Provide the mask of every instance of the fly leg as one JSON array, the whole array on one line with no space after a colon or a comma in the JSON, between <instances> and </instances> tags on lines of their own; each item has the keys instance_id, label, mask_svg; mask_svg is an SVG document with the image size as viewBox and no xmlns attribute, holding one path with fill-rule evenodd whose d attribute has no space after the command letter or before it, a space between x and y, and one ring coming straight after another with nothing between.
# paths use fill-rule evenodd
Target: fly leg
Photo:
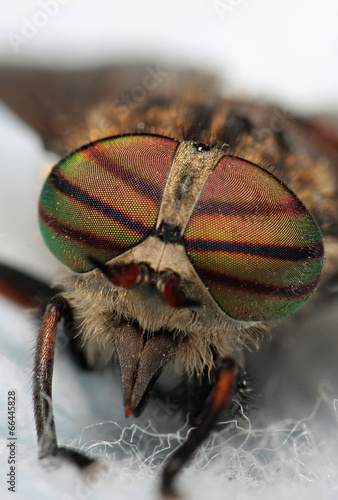
<instances>
[{"instance_id":1,"label":"fly leg","mask_svg":"<svg viewBox=\"0 0 338 500\"><path fill-rule=\"evenodd\" d=\"M72 449L61 447L58 446L52 405L52 382L55 351L55 342L58 322L66 315L69 308L68 303L60 296L55 296L50 301L47 306L39 336L37 345L33 377L33 397L34 411L38 443L38 453L40 459L55 456L66 458L81 468L88 466L95 461Z\"/></svg>"},{"instance_id":2,"label":"fly leg","mask_svg":"<svg viewBox=\"0 0 338 500\"><path fill-rule=\"evenodd\" d=\"M5 264L0 263L0 294L10 300L15 304L27 308L31 308L37 317L41 318L48 302L56 293L55 289L53 289L46 283L41 280L36 278Z\"/></svg>"},{"instance_id":3,"label":"fly leg","mask_svg":"<svg viewBox=\"0 0 338 500\"><path fill-rule=\"evenodd\" d=\"M163 471L161 486L161 492L164 498L180 498L175 491L173 483L176 476L188 461L199 446L206 439L217 422L221 413L225 408L229 402L235 386L236 378L239 368L236 362L232 358L228 357L222 360L216 374L216 380L212 391L207 401L207 406L203 412L203 416L198 426L193 429L184 443L170 458Z\"/></svg>"}]
</instances>

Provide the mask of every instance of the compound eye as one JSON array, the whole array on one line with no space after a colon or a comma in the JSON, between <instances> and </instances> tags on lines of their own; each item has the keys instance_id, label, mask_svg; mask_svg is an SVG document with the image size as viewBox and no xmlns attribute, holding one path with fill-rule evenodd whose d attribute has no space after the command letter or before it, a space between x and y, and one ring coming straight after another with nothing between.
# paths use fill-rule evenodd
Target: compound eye
<instances>
[{"instance_id":1,"label":"compound eye","mask_svg":"<svg viewBox=\"0 0 338 500\"><path fill-rule=\"evenodd\" d=\"M293 313L307 301L318 285L324 261L323 241L320 229L308 211L295 195L280 181L264 169L246 160L230 156L222 159L206 183L188 224L185 235L187 253L202 281L221 308L230 316L238 320L249 321L273 320Z\"/></svg>"},{"instance_id":2,"label":"compound eye","mask_svg":"<svg viewBox=\"0 0 338 500\"><path fill-rule=\"evenodd\" d=\"M151 135L130 135L104 139L85 146L66 157L54 168L45 183L40 197L39 216L41 231L47 246L60 261L75 272L87 272L95 267L87 258L92 257L94 261L106 262L123 253L146 238L155 225L166 181L178 143L168 138Z\"/></svg>"}]
</instances>

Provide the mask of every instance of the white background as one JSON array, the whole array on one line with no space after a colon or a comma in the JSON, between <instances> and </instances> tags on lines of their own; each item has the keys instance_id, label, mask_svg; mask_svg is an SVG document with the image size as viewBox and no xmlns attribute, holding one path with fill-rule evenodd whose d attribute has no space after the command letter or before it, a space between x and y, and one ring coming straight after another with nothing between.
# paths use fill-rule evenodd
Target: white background
<instances>
[{"instance_id":1,"label":"white background","mask_svg":"<svg viewBox=\"0 0 338 500\"><path fill-rule=\"evenodd\" d=\"M305 113L338 112L338 3L334 1L311 1L226 0L217 3L211 0L131 1L120 2L75 0L59 2L55 15L49 15L46 22L41 15L43 0L2 0L0 10L0 64L88 66L140 59L163 64L167 61L176 64L209 68L223 76L229 90L271 100ZM236 500L282 498L338 498L336 432L334 403L338 394L337 385L335 336L337 320L334 307L328 303L325 308L286 332L284 343L271 360L271 349L262 363L269 368L263 373L259 362L257 372L269 388L259 405L259 421L251 437L257 452L222 447L215 449L220 458L207 465L207 458L195 462L186 472L179 486L192 498L231 498ZM36 462L36 448L30 398L30 370L36 327L15 308L1 300L0 307L0 358L1 383L0 428L3 438L7 435L4 410L6 391L14 387L18 392L20 459L18 466L18 498L153 498L156 490L157 462L142 467L142 458L128 438L113 449L114 454L123 448L130 459L126 462L116 462L110 475L84 490L77 489L82 482L77 473L66 468L54 473L45 473ZM56 271L55 261L44 248L36 223L36 204L47 167L55 161L55 157L45 153L38 137L1 105L0 110L0 257L34 273L50 278ZM65 354L60 352L56 364L54 397L60 437L64 442L78 444L83 427L111 419L123 426L134 424L123 419L118 382L108 372L101 376L83 374L72 367ZM22 45L13 47L13 35L21 35L27 23L38 24L42 23ZM101 427L94 427L94 440L119 438L122 432L112 423L108 431L100 432ZM0 491L7 492L5 483L6 457L4 442L0 442ZM161 428L156 405L145 415L157 429ZM222 480L229 464L234 467L235 481ZM165 448L165 437L158 436L158 443ZM296 432L286 436L295 424ZM321 400L319 408L314 403Z\"/></svg>"}]
</instances>

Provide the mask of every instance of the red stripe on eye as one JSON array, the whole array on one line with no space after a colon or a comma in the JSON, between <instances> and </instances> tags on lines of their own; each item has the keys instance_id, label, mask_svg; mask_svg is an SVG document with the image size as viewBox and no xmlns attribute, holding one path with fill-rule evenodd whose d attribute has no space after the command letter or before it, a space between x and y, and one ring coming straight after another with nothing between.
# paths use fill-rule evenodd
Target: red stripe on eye
<instances>
[{"instance_id":1,"label":"red stripe on eye","mask_svg":"<svg viewBox=\"0 0 338 500\"><path fill-rule=\"evenodd\" d=\"M40 209L41 228L46 244L58 259L76 272L86 272L91 269L88 265L88 255L92 255L103 262L107 262L138 244L147 237L155 224L165 184L179 143L171 139L153 135L127 135L103 139L84 146L67 156L54 167L43 188L40 200L45 213Z\"/></svg>"},{"instance_id":2,"label":"red stripe on eye","mask_svg":"<svg viewBox=\"0 0 338 500\"><path fill-rule=\"evenodd\" d=\"M105 238L87 230L79 230L68 224L62 222L46 211L40 201L39 208L39 215L41 222L58 236L66 238L71 241L79 243L85 247L89 248L93 248L96 250L105 250L117 254L125 250L125 246L117 243L107 238ZM86 253L90 253L88 249Z\"/></svg>"}]
</instances>

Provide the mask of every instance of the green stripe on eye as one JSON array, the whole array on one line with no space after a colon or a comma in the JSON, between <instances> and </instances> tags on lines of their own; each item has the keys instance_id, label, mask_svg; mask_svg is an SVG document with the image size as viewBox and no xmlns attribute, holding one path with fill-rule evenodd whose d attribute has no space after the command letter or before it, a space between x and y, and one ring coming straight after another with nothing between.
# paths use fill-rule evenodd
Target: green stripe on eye
<instances>
[{"instance_id":1,"label":"green stripe on eye","mask_svg":"<svg viewBox=\"0 0 338 500\"><path fill-rule=\"evenodd\" d=\"M294 312L309 299L318 284L324 261L322 235L314 219L294 194L282 183L272 175L260 167L240 158L226 156L219 164L205 185L185 232L186 250L200 277L222 309L230 316L236 319L246 321L256 321L277 319Z\"/></svg>"},{"instance_id":2,"label":"green stripe on eye","mask_svg":"<svg viewBox=\"0 0 338 500\"><path fill-rule=\"evenodd\" d=\"M51 172L42 190L39 209L40 224L43 237L48 247L59 260L76 272L86 272L93 268L86 259L89 255L103 261L107 261L123 253L143 240L155 225L166 181L178 143L170 139L158 136L146 135L129 135L104 139L88 145L64 158Z\"/></svg>"}]
</instances>

